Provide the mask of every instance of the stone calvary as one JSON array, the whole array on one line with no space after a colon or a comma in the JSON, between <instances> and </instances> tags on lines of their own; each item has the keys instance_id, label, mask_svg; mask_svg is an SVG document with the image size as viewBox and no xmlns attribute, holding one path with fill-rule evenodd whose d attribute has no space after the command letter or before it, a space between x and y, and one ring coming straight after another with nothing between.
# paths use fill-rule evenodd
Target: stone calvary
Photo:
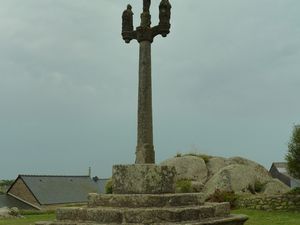
<instances>
[{"instance_id":1,"label":"stone calvary","mask_svg":"<svg viewBox=\"0 0 300 225\"><path fill-rule=\"evenodd\" d=\"M118 224L129 225L176 225L211 225L215 224L222 225L242 225L248 218L242 215L230 215L230 207L229 203L205 203L205 195L202 193L189 193L183 194L175 193L176 171L175 166L160 166L155 164L155 155L153 141L152 106L151 69L151 44L157 35L167 36L170 32L171 5L169 0L161 0L159 7L159 25L151 27L151 17L150 12L151 0L143 0L143 7L140 24L134 31L132 6L128 5L122 16L122 36L126 43L130 43L130 41L136 39L139 43L139 76L138 99L138 116L136 157L135 164L131 165L117 165L113 166L112 177L112 194L99 194L91 193L88 197L88 205L84 207L61 208L56 211L56 220L48 222L39 222L35 225L94 225L109 224L114 225Z\"/></svg>"},{"instance_id":2,"label":"stone calvary","mask_svg":"<svg viewBox=\"0 0 300 225\"><path fill-rule=\"evenodd\" d=\"M136 164L151 163L155 163L155 155L153 143L152 105L152 96L151 73L151 44L153 41L154 37L160 34L165 38L170 31L170 26L171 6L168 0L161 1L159 8L159 23L157 26L151 27L151 16L149 11L150 7L150 0L143 0L143 11L141 15L141 24L134 31L133 24L133 14L131 5L128 5L122 16L122 36L126 43L129 43L132 39L136 39L139 43L140 47L139 56L139 80L138 103L138 122L136 156Z\"/></svg>"}]
</instances>

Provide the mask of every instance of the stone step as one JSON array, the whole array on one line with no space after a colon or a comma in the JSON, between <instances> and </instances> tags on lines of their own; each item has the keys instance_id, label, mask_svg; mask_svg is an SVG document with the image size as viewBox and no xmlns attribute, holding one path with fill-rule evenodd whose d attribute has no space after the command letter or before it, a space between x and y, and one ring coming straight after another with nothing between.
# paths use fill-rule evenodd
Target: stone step
<instances>
[{"instance_id":1,"label":"stone step","mask_svg":"<svg viewBox=\"0 0 300 225\"><path fill-rule=\"evenodd\" d=\"M243 215L228 215L230 216L222 217L218 217L203 219L198 221L182 222L173 222L169 223L164 222L160 223L130 223L131 224L126 223L122 223L122 225L243 225L248 219L248 217ZM106 223L102 223L84 222L64 221L54 221L50 222L46 221L48 222L38 222L34 224L37 225L120 225L121 223L110 224Z\"/></svg>"},{"instance_id":2,"label":"stone step","mask_svg":"<svg viewBox=\"0 0 300 225\"><path fill-rule=\"evenodd\" d=\"M126 207L130 208L149 207L163 207L176 206L203 205L205 200L204 194L200 193L175 194L162 194L158 195L144 194L128 194L130 195L122 194L95 194L93 193L88 195L88 207L95 207L99 206L112 207Z\"/></svg>"},{"instance_id":3,"label":"stone step","mask_svg":"<svg viewBox=\"0 0 300 225\"><path fill-rule=\"evenodd\" d=\"M230 211L229 203L212 203L201 206L170 207L165 207L161 208L157 207L147 208L116 208L105 207L89 208L62 208L57 210L56 214L57 220L62 221L66 220L69 221L86 221L106 224L110 224L117 223L115 224L130 223L144 223L151 224L155 223L189 221L197 221L211 217L215 217L228 216Z\"/></svg>"}]
</instances>

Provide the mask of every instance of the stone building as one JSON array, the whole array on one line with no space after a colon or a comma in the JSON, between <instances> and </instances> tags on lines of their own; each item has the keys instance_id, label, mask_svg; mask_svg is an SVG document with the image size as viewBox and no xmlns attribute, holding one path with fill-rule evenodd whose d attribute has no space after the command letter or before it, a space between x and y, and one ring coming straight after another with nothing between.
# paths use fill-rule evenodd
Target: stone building
<instances>
[{"instance_id":1,"label":"stone building","mask_svg":"<svg viewBox=\"0 0 300 225\"><path fill-rule=\"evenodd\" d=\"M8 195L17 199L37 209L49 208L57 206L62 204L81 203L87 202L87 197L89 193L102 193L103 191L104 179L93 179L89 176L57 176L25 175L19 175L15 181L8 190L7 193Z\"/></svg>"},{"instance_id":2,"label":"stone building","mask_svg":"<svg viewBox=\"0 0 300 225\"><path fill-rule=\"evenodd\" d=\"M269 171L273 178L277 178L291 188L300 187L300 180L298 179L293 178L289 173L287 167L287 163L285 162L274 162L271 167Z\"/></svg>"},{"instance_id":3,"label":"stone building","mask_svg":"<svg viewBox=\"0 0 300 225\"><path fill-rule=\"evenodd\" d=\"M18 209L27 210L31 210L35 209L31 206L17 199L6 194L0 194L0 208L5 207L11 208L13 207L17 207Z\"/></svg>"}]
</instances>

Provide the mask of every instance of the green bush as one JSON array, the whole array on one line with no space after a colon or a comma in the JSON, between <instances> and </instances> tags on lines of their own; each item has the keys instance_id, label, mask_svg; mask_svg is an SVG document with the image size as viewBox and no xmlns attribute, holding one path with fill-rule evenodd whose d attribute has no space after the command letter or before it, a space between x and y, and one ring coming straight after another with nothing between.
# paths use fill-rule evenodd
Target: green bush
<instances>
[{"instance_id":1,"label":"green bush","mask_svg":"<svg viewBox=\"0 0 300 225\"><path fill-rule=\"evenodd\" d=\"M255 189L253 185L249 184L247 188L248 190L251 194L255 194Z\"/></svg>"},{"instance_id":2,"label":"green bush","mask_svg":"<svg viewBox=\"0 0 300 225\"><path fill-rule=\"evenodd\" d=\"M182 154L179 152L178 151L175 157L182 157Z\"/></svg>"},{"instance_id":3,"label":"green bush","mask_svg":"<svg viewBox=\"0 0 300 225\"><path fill-rule=\"evenodd\" d=\"M218 189L216 189L214 193L207 198L206 201L213 202L229 202L231 207L231 208L235 208L237 205L238 196L232 191L222 191Z\"/></svg>"},{"instance_id":4,"label":"green bush","mask_svg":"<svg viewBox=\"0 0 300 225\"><path fill-rule=\"evenodd\" d=\"M180 153L177 153L175 157L180 157L189 156L193 156L198 157L203 159L205 163L208 163L209 159L210 159L213 157L208 155L196 153L188 153L184 154Z\"/></svg>"},{"instance_id":5,"label":"green bush","mask_svg":"<svg viewBox=\"0 0 300 225\"><path fill-rule=\"evenodd\" d=\"M108 194L112 194L112 181L110 178L105 185L105 193Z\"/></svg>"},{"instance_id":6,"label":"green bush","mask_svg":"<svg viewBox=\"0 0 300 225\"><path fill-rule=\"evenodd\" d=\"M14 180L0 180L0 186L9 186L13 184Z\"/></svg>"},{"instance_id":7,"label":"green bush","mask_svg":"<svg viewBox=\"0 0 300 225\"><path fill-rule=\"evenodd\" d=\"M255 192L258 193L262 192L263 191L265 187L265 183L263 183L259 181L255 181L254 188Z\"/></svg>"},{"instance_id":8,"label":"green bush","mask_svg":"<svg viewBox=\"0 0 300 225\"><path fill-rule=\"evenodd\" d=\"M265 183L263 183L259 181L255 181L254 185L250 185L249 183L247 190L248 189L251 194L261 193L263 191L265 187Z\"/></svg>"},{"instance_id":9,"label":"green bush","mask_svg":"<svg viewBox=\"0 0 300 225\"><path fill-rule=\"evenodd\" d=\"M293 131L292 136L288 144L288 152L285 157L286 161L287 161L288 169L289 173L294 177L300 179L300 125L295 125Z\"/></svg>"},{"instance_id":10,"label":"green bush","mask_svg":"<svg viewBox=\"0 0 300 225\"><path fill-rule=\"evenodd\" d=\"M192 191L192 185L190 180L186 180L182 179L184 180L178 180L176 183L176 192L183 193L191 193Z\"/></svg>"},{"instance_id":11,"label":"green bush","mask_svg":"<svg viewBox=\"0 0 300 225\"><path fill-rule=\"evenodd\" d=\"M292 189L286 194L299 195L300 195L300 187L296 187Z\"/></svg>"}]
</instances>

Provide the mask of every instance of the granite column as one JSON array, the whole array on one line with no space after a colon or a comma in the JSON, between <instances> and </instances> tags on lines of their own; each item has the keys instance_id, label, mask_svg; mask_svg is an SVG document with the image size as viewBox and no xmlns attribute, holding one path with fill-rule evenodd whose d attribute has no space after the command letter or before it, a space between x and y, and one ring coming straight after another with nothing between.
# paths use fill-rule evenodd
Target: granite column
<instances>
[{"instance_id":1,"label":"granite column","mask_svg":"<svg viewBox=\"0 0 300 225\"><path fill-rule=\"evenodd\" d=\"M151 64L151 42L147 40L140 42L139 63L139 78L138 101L138 115L137 136L136 159L135 164L151 164L155 163L155 155L153 143L153 133L152 110L152 97Z\"/></svg>"}]
</instances>

